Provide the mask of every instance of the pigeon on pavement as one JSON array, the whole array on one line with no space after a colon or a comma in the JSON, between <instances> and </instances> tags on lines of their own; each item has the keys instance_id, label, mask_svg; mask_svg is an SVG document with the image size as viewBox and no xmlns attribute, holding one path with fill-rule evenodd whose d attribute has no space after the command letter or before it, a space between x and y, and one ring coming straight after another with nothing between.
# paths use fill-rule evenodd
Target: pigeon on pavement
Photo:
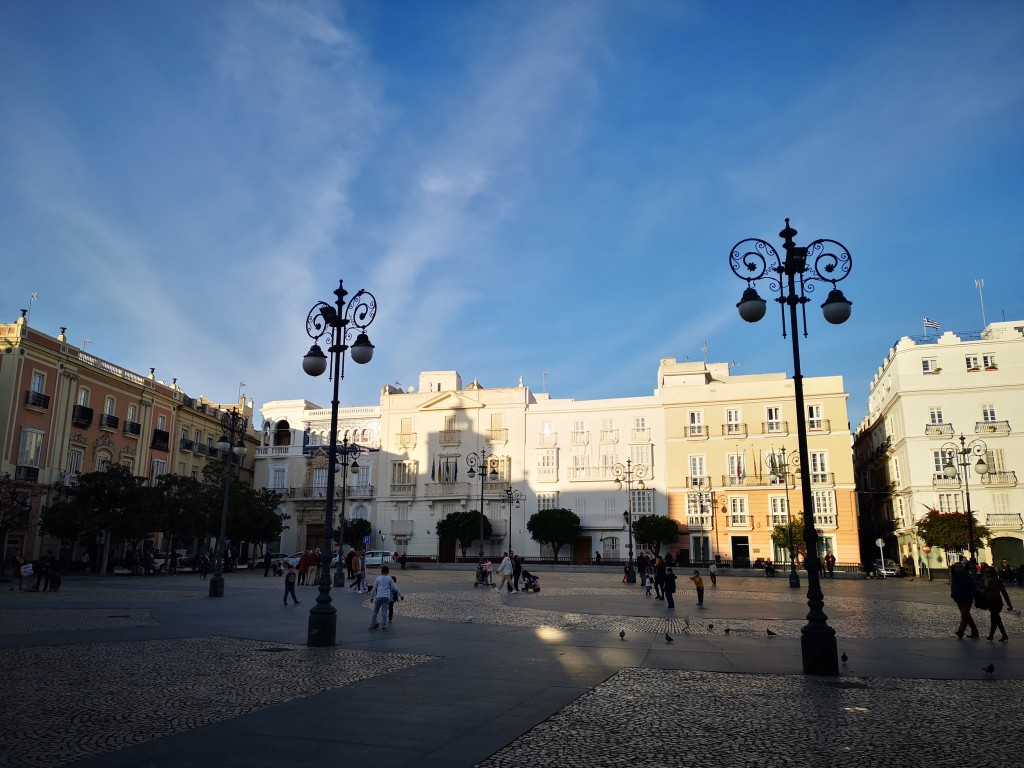
<instances>
[{"instance_id":1,"label":"pigeon on pavement","mask_svg":"<svg viewBox=\"0 0 1024 768\"><path fill-rule=\"evenodd\" d=\"M845 651L844 651L841 656L841 660L843 664L846 664L848 660L848 657Z\"/></svg>"},{"instance_id":2,"label":"pigeon on pavement","mask_svg":"<svg viewBox=\"0 0 1024 768\"><path fill-rule=\"evenodd\" d=\"M994 672L995 666L994 668L994 662L981 669L986 672L987 676L991 677Z\"/></svg>"},{"instance_id":3,"label":"pigeon on pavement","mask_svg":"<svg viewBox=\"0 0 1024 768\"><path fill-rule=\"evenodd\" d=\"M619 635L620 639L624 640L625 634L626 634L624 630L620 630Z\"/></svg>"},{"instance_id":4,"label":"pigeon on pavement","mask_svg":"<svg viewBox=\"0 0 1024 768\"><path fill-rule=\"evenodd\" d=\"M767 635L770 636L776 636L777 633L776 633L770 629L766 629Z\"/></svg>"},{"instance_id":5,"label":"pigeon on pavement","mask_svg":"<svg viewBox=\"0 0 1024 768\"><path fill-rule=\"evenodd\" d=\"M667 633L666 632L665 637L666 642L671 643L673 642L673 638Z\"/></svg>"}]
</instances>

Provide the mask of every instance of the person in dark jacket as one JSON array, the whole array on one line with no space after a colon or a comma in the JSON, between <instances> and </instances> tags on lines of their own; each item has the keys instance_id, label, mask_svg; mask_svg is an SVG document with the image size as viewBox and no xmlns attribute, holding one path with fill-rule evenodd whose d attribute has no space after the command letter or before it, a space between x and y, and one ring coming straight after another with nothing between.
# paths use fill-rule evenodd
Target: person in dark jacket
<instances>
[{"instance_id":1,"label":"person in dark jacket","mask_svg":"<svg viewBox=\"0 0 1024 768\"><path fill-rule=\"evenodd\" d=\"M956 562L951 567L951 596L960 611L960 622L955 633L958 639L962 639L968 626L971 630L970 638L979 638L979 632L971 614L971 609L973 605L975 594L975 585L971 574L967 572L962 562Z\"/></svg>"},{"instance_id":2,"label":"person in dark jacket","mask_svg":"<svg viewBox=\"0 0 1024 768\"><path fill-rule=\"evenodd\" d=\"M992 642L996 630L1000 630L1001 636L1000 640L1005 643L1009 638L1000 616L1004 603L1012 611L1013 606L1005 587L994 566L988 566L983 573L983 585L981 592L984 597L985 606L990 613L990 629L987 639Z\"/></svg>"}]
</instances>

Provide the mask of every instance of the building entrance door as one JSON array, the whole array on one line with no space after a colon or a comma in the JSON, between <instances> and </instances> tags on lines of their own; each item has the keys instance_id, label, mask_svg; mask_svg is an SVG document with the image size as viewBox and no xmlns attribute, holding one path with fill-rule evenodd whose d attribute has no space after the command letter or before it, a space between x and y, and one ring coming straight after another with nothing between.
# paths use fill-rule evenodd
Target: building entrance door
<instances>
[{"instance_id":1,"label":"building entrance door","mask_svg":"<svg viewBox=\"0 0 1024 768\"><path fill-rule=\"evenodd\" d=\"M732 560L732 566L740 568L750 568L750 562L749 538L744 536L736 536L731 538Z\"/></svg>"}]
</instances>

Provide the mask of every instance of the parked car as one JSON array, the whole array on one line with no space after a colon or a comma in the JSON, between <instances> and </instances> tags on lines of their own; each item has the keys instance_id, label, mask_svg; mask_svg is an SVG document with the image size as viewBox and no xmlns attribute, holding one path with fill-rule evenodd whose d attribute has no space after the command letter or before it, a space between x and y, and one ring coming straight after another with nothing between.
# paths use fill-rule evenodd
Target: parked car
<instances>
[{"instance_id":1,"label":"parked car","mask_svg":"<svg viewBox=\"0 0 1024 768\"><path fill-rule=\"evenodd\" d=\"M273 561L275 570L279 567L282 568L286 568L289 564L294 568L298 568L299 561L304 553L300 551L291 555L282 556L278 559Z\"/></svg>"},{"instance_id":2,"label":"parked car","mask_svg":"<svg viewBox=\"0 0 1024 768\"><path fill-rule=\"evenodd\" d=\"M904 575L902 569L891 559L886 558L884 562L880 559L876 559L873 564L873 571L876 576L892 577L896 577Z\"/></svg>"},{"instance_id":3,"label":"parked car","mask_svg":"<svg viewBox=\"0 0 1024 768\"><path fill-rule=\"evenodd\" d=\"M378 567L384 564L390 564L398 560L395 551L383 550L373 550L365 552L365 565L368 567Z\"/></svg>"}]
</instances>

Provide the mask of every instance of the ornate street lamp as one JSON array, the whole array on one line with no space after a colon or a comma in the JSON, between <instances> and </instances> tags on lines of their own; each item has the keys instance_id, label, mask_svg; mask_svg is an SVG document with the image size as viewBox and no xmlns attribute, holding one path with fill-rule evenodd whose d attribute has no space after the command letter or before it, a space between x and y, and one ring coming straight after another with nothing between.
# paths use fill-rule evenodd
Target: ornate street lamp
<instances>
[{"instance_id":1,"label":"ornate street lamp","mask_svg":"<svg viewBox=\"0 0 1024 768\"><path fill-rule=\"evenodd\" d=\"M479 560L484 559L484 485L485 479L489 479L493 482L498 479L497 465L498 461L497 457L488 454L482 450L479 454L472 452L467 455L466 462L469 468L468 475L472 480L478 473L480 477L480 505Z\"/></svg>"},{"instance_id":2,"label":"ornate street lamp","mask_svg":"<svg viewBox=\"0 0 1024 768\"><path fill-rule=\"evenodd\" d=\"M324 336L330 355L330 373L333 383L333 391L329 442L327 484L323 536L324 540L323 553L330 553L332 549L334 514L335 473L337 457L337 434L340 381L344 378L345 352L349 350L354 363L365 364L372 359L374 348L365 331L376 315L376 300L372 294L361 289L346 303L347 292L343 287L343 281L339 281L334 306L322 301L317 302L308 313L306 324L307 334L315 341L301 363L307 375L319 376L328 369L328 358L317 344ZM333 646L336 641L337 612L331 601L330 556L325 557L327 567L322 567L318 595L308 618L307 646ZM356 340L349 346L349 341L354 335Z\"/></svg>"},{"instance_id":3,"label":"ornate street lamp","mask_svg":"<svg viewBox=\"0 0 1024 768\"><path fill-rule=\"evenodd\" d=\"M512 545L511 537L513 522L512 523L513 507L519 508L525 497L522 491L515 489L509 484L505 489L503 493L506 501L509 507L509 526L508 547L511 551Z\"/></svg>"},{"instance_id":4,"label":"ornate street lamp","mask_svg":"<svg viewBox=\"0 0 1024 768\"><path fill-rule=\"evenodd\" d=\"M985 459L988 451L987 443L980 439L974 439L968 442L963 434L958 437L959 447L952 441L943 444L939 454L945 458L943 474L947 479L955 479L964 486L968 529L970 562L973 570L977 562L974 534L973 517L969 484L971 457L978 457L974 469L982 479L989 471L989 466Z\"/></svg>"},{"instance_id":5,"label":"ornate street lamp","mask_svg":"<svg viewBox=\"0 0 1024 768\"><path fill-rule=\"evenodd\" d=\"M797 233L786 218L786 227L778 234L783 238L784 260L768 241L751 238L740 241L731 250L729 264L735 274L748 284L737 307L741 318L750 323L759 321L766 314L766 302L757 293L754 284L764 278L770 291L778 294L775 299L780 305L783 339L787 333L786 308L789 307L789 323L792 339L799 461L802 468L801 483L804 511L804 534L808 575L808 623L800 630L804 673L821 675L838 675L838 663L835 631L828 625L820 583L820 563L817 549L818 535L814 525L814 509L810 475L805 406L799 348L798 306L801 310L803 333L806 338L806 303L811 300L804 294L814 292L816 282L830 283L832 287L821 308L826 322L839 325L849 319L852 304L835 285L846 278L852 267L852 258L847 248L837 241L826 239L815 240L806 247L795 246L793 238Z\"/></svg>"},{"instance_id":6,"label":"ornate street lamp","mask_svg":"<svg viewBox=\"0 0 1024 768\"><path fill-rule=\"evenodd\" d=\"M336 588L344 587L346 579L342 554L344 541L345 523L345 510L347 490L347 480L349 473L356 475L361 470L355 458L362 453L362 448L345 437L340 445L335 447L336 455L339 459L339 465L331 470L342 472L341 496L338 526L334 538L338 545L338 564L335 571L333 585ZM321 559L321 563L330 563L330 557L327 550Z\"/></svg>"},{"instance_id":7,"label":"ornate street lamp","mask_svg":"<svg viewBox=\"0 0 1024 768\"><path fill-rule=\"evenodd\" d=\"M627 490L627 509L623 515L627 525L628 537L628 564L631 569L634 563L632 520L633 514L633 500L632 493L634 480L637 490L645 490L643 479L649 476L649 469L646 465L634 463L628 458L625 464L615 463L611 468L616 490L621 490L624 483Z\"/></svg>"},{"instance_id":8,"label":"ornate street lamp","mask_svg":"<svg viewBox=\"0 0 1024 768\"><path fill-rule=\"evenodd\" d=\"M214 572L209 584L208 597L223 597L224 593L223 563L225 547L226 520L228 512L232 472L235 456L241 458L245 453L244 438L248 424L247 420L236 408L222 414L221 421L224 433L216 445L217 448L226 459L222 509L219 534L214 557Z\"/></svg>"}]
</instances>

